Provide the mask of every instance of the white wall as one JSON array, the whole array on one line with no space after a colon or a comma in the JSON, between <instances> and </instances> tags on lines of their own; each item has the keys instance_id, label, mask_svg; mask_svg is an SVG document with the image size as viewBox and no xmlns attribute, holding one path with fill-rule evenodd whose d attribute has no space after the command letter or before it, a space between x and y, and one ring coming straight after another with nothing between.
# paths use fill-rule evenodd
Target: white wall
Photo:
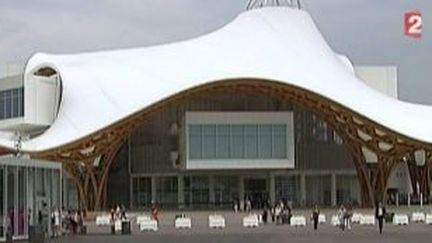
<instances>
[{"instance_id":1,"label":"white wall","mask_svg":"<svg viewBox=\"0 0 432 243\"><path fill-rule=\"evenodd\" d=\"M27 80L24 87L24 117L25 123L34 125L39 127L50 126L54 120L56 114L56 110L58 106L59 86L58 75L54 75L49 77L35 76Z\"/></svg>"},{"instance_id":2,"label":"white wall","mask_svg":"<svg viewBox=\"0 0 432 243\"><path fill-rule=\"evenodd\" d=\"M398 87L397 70L397 66L355 66L354 68L356 76L366 83L367 85L376 90L391 97L398 98Z\"/></svg>"},{"instance_id":3,"label":"white wall","mask_svg":"<svg viewBox=\"0 0 432 243\"><path fill-rule=\"evenodd\" d=\"M11 119L0 120L0 130L14 132L19 132L23 134L31 133L45 128L51 125L55 118L58 106L58 101L60 93L59 75L53 75L49 77L36 76L31 73L24 84L22 75L7 77L0 79L0 90L6 90L25 86L24 87L24 117L13 118Z\"/></svg>"},{"instance_id":4,"label":"white wall","mask_svg":"<svg viewBox=\"0 0 432 243\"><path fill-rule=\"evenodd\" d=\"M11 76L0 78L0 90L7 90L22 87L23 85L22 75L18 75L14 76Z\"/></svg>"}]
</instances>

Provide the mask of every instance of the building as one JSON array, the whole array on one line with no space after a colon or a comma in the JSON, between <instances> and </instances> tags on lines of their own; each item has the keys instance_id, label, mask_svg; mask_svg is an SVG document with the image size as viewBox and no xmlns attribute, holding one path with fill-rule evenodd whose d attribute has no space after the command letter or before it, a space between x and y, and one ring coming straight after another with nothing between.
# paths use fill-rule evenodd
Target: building
<instances>
[{"instance_id":1,"label":"building","mask_svg":"<svg viewBox=\"0 0 432 243\"><path fill-rule=\"evenodd\" d=\"M324 40L308 14L304 11L288 7L264 7L243 12L231 23L215 32L187 41L146 48L65 55L36 54L30 58L25 69L23 85L23 114L12 125L3 120L4 130L15 132L22 141L22 152L32 157L61 162L66 173L65 196L78 199L77 207L99 210L115 203L122 203L133 208L148 207L154 200L167 208L231 207L233 200L250 199L254 207L283 200L295 206L309 206L313 204L332 206L342 203L371 206L378 201L392 203L395 195L411 193L429 195L432 142L432 130L428 123L432 117L432 108L408 103L397 100L397 72L395 67L354 67L347 57L334 53ZM5 135L0 141L3 155L14 152L14 137Z\"/></svg>"},{"instance_id":2,"label":"building","mask_svg":"<svg viewBox=\"0 0 432 243\"><path fill-rule=\"evenodd\" d=\"M22 77L18 75L0 78L0 126L2 138L14 141L14 150L13 154L3 155L0 160L0 241L5 241L8 227L14 239L19 240L27 239L29 232L29 225L34 225L38 222L39 211L48 218L52 209L62 210L62 192L61 188L62 180L62 164L31 158L26 154L20 155L21 138L19 133L12 134L7 132L12 130L29 131L25 126L20 126L18 130L15 124L20 124L24 119L24 91ZM48 228L50 230L51 221L47 220ZM31 131L37 132L37 129Z\"/></svg>"}]
</instances>

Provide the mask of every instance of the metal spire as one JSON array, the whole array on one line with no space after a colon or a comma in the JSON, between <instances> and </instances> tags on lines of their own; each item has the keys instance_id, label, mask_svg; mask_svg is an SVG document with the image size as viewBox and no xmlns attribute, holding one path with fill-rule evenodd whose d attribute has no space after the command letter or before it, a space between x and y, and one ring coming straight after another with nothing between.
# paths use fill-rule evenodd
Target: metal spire
<instances>
[{"instance_id":1,"label":"metal spire","mask_svg":"<svg viewBox=\"0 0 432 243\"><path fill-rule=\"evenodd\" d=\"M247 10L269 6L286 6L296 8L301 8L301 5L300 0L249 0L247 5L246 8Z\"/></svg>"}]
</instances>

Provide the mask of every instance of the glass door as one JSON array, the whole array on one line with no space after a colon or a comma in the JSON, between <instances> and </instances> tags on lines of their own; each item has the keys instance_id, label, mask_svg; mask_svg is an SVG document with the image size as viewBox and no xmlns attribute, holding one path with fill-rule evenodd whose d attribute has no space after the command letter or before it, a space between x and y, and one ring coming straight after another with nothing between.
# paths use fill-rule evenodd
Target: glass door
<instances>
[{"instance_id":1,"label":"glass door","mask_svg":"<svg viewBox=\"0 0 432 243\"><path fill-rule=\"evenodd\" d=\"M267 180L264 178L245 178L244 181L245 199L249 199L251 203L252 208L257 209L262 208L264 204L268 201L269 197L267 185Z\"/></svg>"}]
</instances>

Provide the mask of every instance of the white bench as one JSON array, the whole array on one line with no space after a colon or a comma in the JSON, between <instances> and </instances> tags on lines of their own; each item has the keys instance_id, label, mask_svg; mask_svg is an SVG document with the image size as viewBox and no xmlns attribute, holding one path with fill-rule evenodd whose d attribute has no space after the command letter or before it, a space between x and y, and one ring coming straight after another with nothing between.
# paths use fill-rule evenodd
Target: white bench
<instances>
[{"instance_id":1,"label":"white bench","mask_svg":"<svg viewBox=\"0 0 432 243\"><path fill-rule=\"evenodd\" d=\"M306 226L306 218L303 216L293 216L292 215L290 224L293 226Z\"/></svg>"},{"instance_id":2,"label":"white bench","mask_svg":"<svg viewBox=\"0 0 432 243\"><path fill-rule=\"evenodd\" d=\"M209 215L209 227L212 228L225 228L225 218L221 215Z\"/></svg>"},{"instance_id":3,"label":"white bench","mask_svg":"<svg viewBox=\"0 0 432 243\"><path fill-rule=\"evenodd\" d=\"M142 231L154 231L154 232L158 230L158 225L157 221L148 216L138 216L137 219L137 224L141 232Z\"/></svg>"},{"instance_id":4,"label":"white bench","mask_svg":"<svg viewBox=\"0 0 432 243\"><path fill-rule=\"evenodd\" d=\"M432 224L432 214L426 214L425 223L428 224Z\"/></svg>"},{"instance_id":5,"label":"white bench","mask_svg":"<svg viewBox=\"0 0 432 243\"><path fill-rule=\"evenodd\" d=\"M413 212L411 216L411 221L416 222L425 222L426 217L425 213L421 212Z\"/></svg>"},{"instance_id":6,"label":"white bench","mask_svg":"<svg viewBox=\"0 0 432 243\"><path fill-rule=\"evenodd\" d=\"M102 216L97 216L96 219L96 225L99 226L109 226L111 223L111 216L109 215L100 215Z\"/></svg>"},{"instance_id":7,"label":"white bench","mask_svg":"<svg viewBox=\"0 0 432 243\"><path fill-rule=\"evenodd\" d=\"M354 213L352 216L351 221L352 223L359 224L361 223L363 215L359 213Z\"/></svg>"},{"instance_id":8,"label":"white bench","mask_svg":"<svg viewBox=\"0 0 432 243\"><path fill-rule=\"evenodd\" d=\"M259 225L259 220L257 215L255 214L251 214L249 215L244 217L243 220L243 226L246 227L258 227Z\"/></svg>"},{"instance_id":9,"label":"white bench","mask_svg":"<svg viewBox=\"0 0 432 243\"><path fill-rule=\"evenodd\" d=\"M375 225L375 216L370 214L368 215L362 215L360 222L360 225Z\"/></svg>"},{"instance_id":10,"label":"white bench","mask_svg":"<svg viewBox=\"0 0 432 243\"><path fill-rule=\"evenodd\" d=\"M331 225L334 226L339 226L340 224L340 220L338 216L337 215L333 215L331 218Z\"/></svg>"},{"instance_id":11,"label":"white bench","mask_svg":"<svg viewBox=\"0 0 432 243\"><path fill-rule=\"evenodd\" d=\"M319 214L318 221L319 224L323 224L326 223L326 216L323 214Z\"/></svg>"},{"instance_id":12,"label":"white bench","mask_svg":"<svg viewBox=\"0 0 432 243\"><path fill-rule=\"evenodd\" d=\"M395 214L393 218L393 224L396 225L408 225L409 223L408 215L404 214Z\"/></svg>"},{"instance_id":13,"label":"white bench","mask_svg":"<svg viewBox=\"0 0 432 243\"><path fill-rule=\"evenodd\" d=\"M191 224L191 218L187 217L180 217L176 219L175 220L175 228L178 229L190 229L192 225Z\"/></svg>"}]
</instances>

